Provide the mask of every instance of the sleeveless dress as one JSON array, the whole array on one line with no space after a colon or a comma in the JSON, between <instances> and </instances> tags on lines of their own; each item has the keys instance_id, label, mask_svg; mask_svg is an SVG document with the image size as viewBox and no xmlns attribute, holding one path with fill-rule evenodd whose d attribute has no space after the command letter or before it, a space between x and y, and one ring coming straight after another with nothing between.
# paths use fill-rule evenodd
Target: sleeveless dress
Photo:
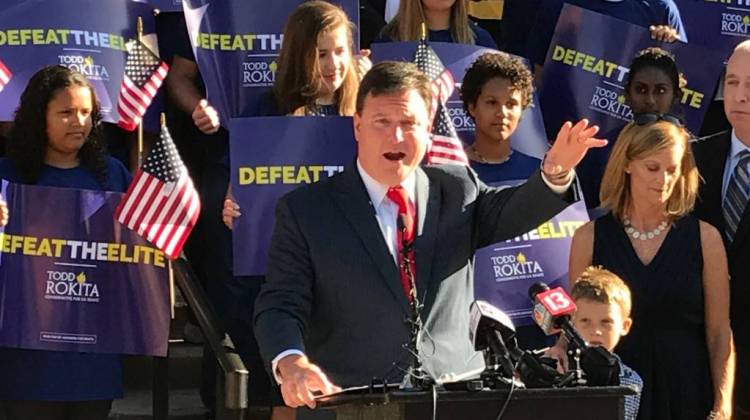
<instances>
[{"instance_id":1,"label":"sleeveless dress","mask_svg":"<svg viewBox=\"0 0 750 420\"><path fill-rule=\"evenodd\" d=\"M656 255L648 265L642 265L620 221L608 213L595 221L594 230L593 265L600 265L620 276L631 289L633 326L629 334L623 337L615 350L625 363L639 373L644 382L638 420L705 420L714 402L708 352L705 336L703 283L702 276L703 265L699 221L691 216L686 216L674 222Z\"/></svg>"}]
</instances>

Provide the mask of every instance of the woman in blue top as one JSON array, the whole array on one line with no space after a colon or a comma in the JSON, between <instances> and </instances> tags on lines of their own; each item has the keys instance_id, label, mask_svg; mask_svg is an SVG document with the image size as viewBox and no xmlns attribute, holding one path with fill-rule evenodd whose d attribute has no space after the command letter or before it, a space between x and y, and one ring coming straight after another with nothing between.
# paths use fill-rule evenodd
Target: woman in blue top
<instances>
[{"instance_id":1,"label":"woman in blue top","mask_svg":"<svg viewBox=\"0 0 750 420\"><path fill-rule=\"evenodd\" d=\"M416 41L422 37L421 31L422 23L426 24L428 31L428 41L470 44L488 48L496 49L497 45L488 32L469 20L467 11L466 0L401 0L397 14L383 29L376 42Z\"/></svg>"},{"instance_id":2,"label":"woman in blue top","mask_svg":"<svg viewBox=\"0 0 750 420\"><path fill-rule=\"evenodd\" d=\"M104 141L99 135L100 114L98 101L94 90L83 75L61 66L48 66L35 74L22 94L7 144L7 158L0 159L0 177L13 182L48 186L113 191L125 191L130 181L130 174L120 162L106 156ZM120 355L0 348L0 407L8 420L71 420L106 419L113 399L123 397Z\"/></svg>"},{"instance_id":3,"label":"woman in blue top","mask_svg":"<svg viewBox=\"0 0 750 420\"><path fill-rule=\"evenodd\" d=\"M461 96L467 113L475 123L475 142L465 149L471 166L477 173L482 181L490 185L516 185L523 182L540 167L540 160L512 149L510 143L510 138L518 126L522 113L531 103L533 90L531 73L522 61L505 53L486 53L477 58L465 74L461 87Z\"/></svg>"}]
</instances>

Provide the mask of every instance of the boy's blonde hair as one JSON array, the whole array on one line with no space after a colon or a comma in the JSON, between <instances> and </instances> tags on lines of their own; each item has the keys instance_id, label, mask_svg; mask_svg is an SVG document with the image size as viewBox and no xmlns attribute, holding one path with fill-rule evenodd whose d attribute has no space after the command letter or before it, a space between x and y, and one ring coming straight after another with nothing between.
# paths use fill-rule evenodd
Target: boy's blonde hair
<instances>
[{"instance_id":1,"label":"boy's blonde hair","mask_svg":"<svg viewBox=\"0 0 750 420\"><path fill-rule=\"evenodd\" d=\"M632 305L631 294L630 290L621 278L612 272L601 267L590 266L576 279L572 287L571 296L574 301L584 299L600 303L610 304L615 303L620 306L622 312L623 318L629 318Z\"/></svg>"}]
</instances>

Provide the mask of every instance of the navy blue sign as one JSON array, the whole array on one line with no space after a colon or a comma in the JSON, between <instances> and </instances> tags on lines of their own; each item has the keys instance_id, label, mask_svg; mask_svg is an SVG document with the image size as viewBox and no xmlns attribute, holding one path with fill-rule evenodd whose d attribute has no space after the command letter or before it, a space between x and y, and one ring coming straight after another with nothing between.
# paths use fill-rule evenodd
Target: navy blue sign
<instances>
[{"instance_id":1,"label":"navy blue sign","mask_svg":"<svg viewBox=\"0 0 750 420\"><path fill-rule=\"evenodd\" d=\"M302 185L313 183L341 172L345 166L353 163L356 151L351 117L263 117L259 118L234 118L230 122L231 180L232 194L240 206L242 215L235 222L233 227L234 275L256 275L265 273L268 258L267 253L274 223L274 211L277 200L286 193Z\"/></svg>"},{"instance_id":2,"label":"navy blue sign","mask_svg":"<svg viewBox=\"0 0 750 420\"><path fill-rule=\"evenodd\" d=\"M722 61L719 54L694 43L658 43L652 40L648 29L577 7L566 4L563 8L545 62L540 90L540 99L547 128L555 130L565 122L587 118L602 127L599 135L613 141L623 126L632 119L632 110L625 102L624 87L630 64L636 52L650 46L658 46L674 53L679 68L687 80L687 85L683 88L676 113L684 115L687 128L694 132L698 132L721 71Z\"/></svg>"},{"instance_id":3,"label":"navy blue sign","mask_svg":"<svg viewBox=\"0 0 750 420\"><path fill-rule=\"evenodd\" d=\"M126 56L126 43L136 37L136 24L138 16L144 20L144 34L154 34L154 22L152 8L149 4L128 0L68 0L63 2L54 0L29 0L3 10L0 14L0 58L13 75L9 83L0 93L0 121L11 121L19 99L31 76L43 66L57 64L64 65L82 73L92 82L100 102L103 121L117 123L117 102L123 75ZM156 45L155 35L146 35L143 40L149 45ZM158 122L148 116L159 114L151 112L147 115L146 121L158 129Z\"/></svg>"},{"instance_id":4,"label":"navy blue sign","mask_svg":"<svg viewBox=\"0 0 750 420\"><path fill-rule=\"evenodd\" d=\"M4 183L3 195L9 204L10 219L0 239L2 258L0 268L0 346L45 350L137 354L166 356L170 319L170 306L167 261L163 253L114 221L113 212L123 194L115 193L12 184Z\"/></svg>"},{"instance_id":5,"label":"navy blue sign","mask_svg":"<svg viewBox=\"0 0 750 420\"><path fill-rule=\"evenodd\" d=\"M488 246L477 250L475 257L474 286L476 299L486 300L510 316L515 326L533 324L531 316L533 308L528 295L529 286L537 282L547 283L551 288L558 286L567 287L570 245L575 230L589 220L584 201L578 201L567 208L553 218L527 233L516 238Z\"/></svg>"},{"instance_id":6,"label":"navy blue sign","mask_svg":"<svg viewBox=\"0 0 750 420\"><path fill-rule=\"evenodd\" d=\"M218 111L225 127L229 118L243 116L252 116L260 96L274 84L277 67L277 58L283 41L283 29L288 16L303 0L285 1L250 0L184 0L185 17L195 57L207 90L207 99ZM358 25L359 17L358 0L338 0L331 2L341 6L347 13L351 21Z\"/></svg>"},{"instance_id":7,"label":"navy blue sign","mask_svg":"<svg viewBox=\"0 0 750 420\"><path fill-rule=\"evenodd\" d=\"M735 45L750 37L750 0L674 0L678 6L691 43L697 43L708 47L715 51L724 59L728 59Z\"/></svg>"},{"instance_id":8,"label":"navy blue sign","mask_svg":"<svg viewBox=\"0 0 750 420\"><path fill-rule=\"evenodd\" d=\"M496 51L491 49L464 44L430 42L429 44L436 52L447 69L451 72L456 83L456 89L447 102L447 107L454 126L458 134L465 143L473 143L475 126L470 116L465 112L459 93L460 86L466 71L477 58L484 53ZM517 128L510 140L512 148L528 155L541 158L548 148L544 125L537 97L534 93L531 106L523 112ZM371 45L373 62L378 62L386 60L413 61L417 44L416 42L399 42L397 43L376 43Z\"/></svg>"},{"instance_id":9,"label":"navy blue sign","mask_svg":"<svg viewBox=\"0 0 750 420\"><path fill-rule=\"evenodd\" d=\"M712 99L713 92L721 71L722 60L718 54L694 43L661 43L652 40L648 29L584 9L566 4L562 10L545 61L540 89L540 100L548 134L553 139L554 131L565 122L586 118L601 128L598 137L611 141L607 147L590 151L577 169L586 201L593 207L597 207L600 182L611 148L623 126L632 120L633 113L625 98L624 89L632 59L639 50L651 46L658 46L673 53L679 68L687 82L680 93L673 113L683 116L687 127L692 132L697 133Z\"/></svg>"}]
</instances>

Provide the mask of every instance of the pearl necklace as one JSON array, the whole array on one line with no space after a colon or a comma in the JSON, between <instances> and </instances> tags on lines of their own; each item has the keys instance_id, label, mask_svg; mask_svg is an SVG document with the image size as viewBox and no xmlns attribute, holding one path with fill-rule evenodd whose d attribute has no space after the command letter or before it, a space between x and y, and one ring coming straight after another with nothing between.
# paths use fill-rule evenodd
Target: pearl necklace
<instances>
[{"instance_id":1,"label":"pearl necklace","mask_svg":"<svg viewBox=\"0 0 750 420\"><path fill-rule=\"evenodd\" d=\"M662 221L655 229L648 231L643 232L638 230L633 227L629 219L625 218L623 221L624 228L626 233L634 239L638 239L642 241L651 240L658 236L667 229L669 225L667 221Z\"/></svg>"}]
</instances>

